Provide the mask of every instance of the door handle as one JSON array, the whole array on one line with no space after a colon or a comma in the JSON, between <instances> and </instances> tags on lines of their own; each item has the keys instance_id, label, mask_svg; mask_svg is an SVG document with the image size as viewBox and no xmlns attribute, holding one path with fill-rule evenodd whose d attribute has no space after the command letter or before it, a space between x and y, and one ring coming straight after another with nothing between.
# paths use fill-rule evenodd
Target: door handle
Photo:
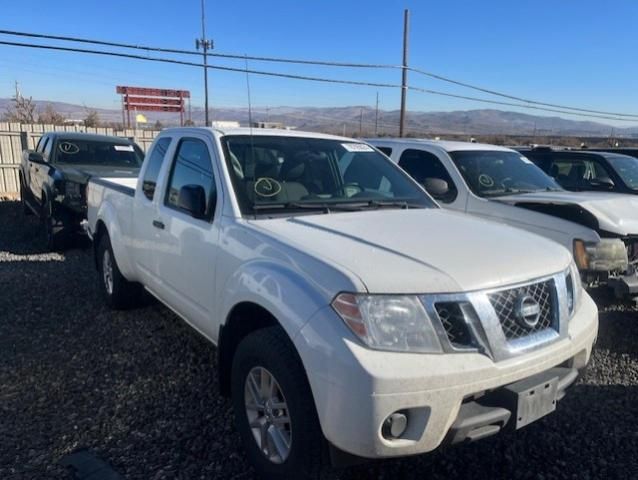
<instances>
[{"instance_id":1,"label":"door handle","mask_svg":"<svg viewBox=\"0 0 638 480\"><path fill-rule=\"evenodd\" d=\"M158 220L153 220L152 224L153 224L154 227L160 229L164 229L165 227L164 223Z\"/></svg>"}]
</instances>

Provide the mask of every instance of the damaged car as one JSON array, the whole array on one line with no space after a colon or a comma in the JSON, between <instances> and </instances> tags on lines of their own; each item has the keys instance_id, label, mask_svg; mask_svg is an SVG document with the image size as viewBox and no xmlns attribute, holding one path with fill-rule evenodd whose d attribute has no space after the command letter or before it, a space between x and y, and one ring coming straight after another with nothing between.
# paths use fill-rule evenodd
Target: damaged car
<instances>
[{"instance_id":1,"label":"damaged car","mask_svg":"<svg viewBox=\"0 0 638 480\"><path fill-rule=\"evenodd\" d=\"M589 286L607 285L620 298L635 299L638 295L638 277L635 272L638 261L638 197L605 192L568 192L522 154L512 149L491 145L475 143L384 138L368 141L388 156L422 185L442 206L515 226L554 240L569 248L580 271L582 280Z\"/></svg>"}]
</instances>

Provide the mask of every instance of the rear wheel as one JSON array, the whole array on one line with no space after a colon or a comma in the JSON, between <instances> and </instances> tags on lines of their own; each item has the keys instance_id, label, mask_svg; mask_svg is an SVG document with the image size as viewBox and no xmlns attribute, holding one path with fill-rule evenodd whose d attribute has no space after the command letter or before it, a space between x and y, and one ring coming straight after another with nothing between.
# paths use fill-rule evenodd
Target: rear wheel
<instances>
[{"instance_id":1,"label":"rear wheel","mask_svg":"<svg viewBox=\"0 0 638 480\"><path fill-rule=\"evenodd\" d=\"M116 310L122 310L132 308L139 305L143 296L143 290L139 283L128 281L121 273L115 259L108 234L104 234L98 239L97 258L97 263L99 287L102 296L109 307Z\"/></svg>"},{"instance_id":2,"label":"rear wheel","mask_svg":"<svg viewBox=\"0 0 638 480\"><path fill-rule=\"evenodd\" d=\"M305 372L297 353L286 333L279 327L269 327L250 334L239 345L233 361L231 387L236 427L241 435L247 456L262 478L271 480L296 479L322 479L331 477L331 471L326 467L327 449L320 427L313 398Z\"/></svg>"}]
</instances>

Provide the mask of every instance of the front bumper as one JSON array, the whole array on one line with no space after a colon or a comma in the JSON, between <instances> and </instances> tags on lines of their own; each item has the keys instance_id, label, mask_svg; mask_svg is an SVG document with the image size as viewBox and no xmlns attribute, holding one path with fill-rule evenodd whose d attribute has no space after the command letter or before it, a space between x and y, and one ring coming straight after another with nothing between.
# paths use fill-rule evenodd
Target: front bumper
<instances>
[{"instance_id":1,"label":"front bumper","mask_svg":"<svg viewBox=\"0 0 638 480\"><path fill-rule=\"evenodd\" d=\"M597 308L589 296L584 294L580 308L569 323L568 336L537 350L496 363L481 353L415 354L374 351L362 346L330 307L323 308L307 323L294 340L307 372L324 435L333 446L349 454L367 458L379 458L412 455L434 450L454 434L455 422L464 418L464 407L470 399L560 366L581 370L588 363L597 333L598 321ZM407 412L408 424L404 434L399 439L387 440L382 434L382 424L388 416L397 411Z\"/></svg>"}]
</instances>

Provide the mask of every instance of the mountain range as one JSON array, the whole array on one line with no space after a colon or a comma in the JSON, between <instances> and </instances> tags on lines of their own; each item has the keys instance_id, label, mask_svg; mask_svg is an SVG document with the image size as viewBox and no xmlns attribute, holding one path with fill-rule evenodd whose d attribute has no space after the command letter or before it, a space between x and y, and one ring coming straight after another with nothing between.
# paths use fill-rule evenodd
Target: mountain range
<instances>
[{"instance_id":1,"label":"mountain range","mask_svg":"<svg viewBox=\"0 0 638 480\"><path fill-rule=\"evenodd\" d=\"M598 122L573 120L555 116L551 117L492 109L478 109L462 111L436 112L409 111L407 115L407 132L413 135L459 134L464 135L550 135L603 137L611 135L618 137L638 137L638 125L621 128ZM236 121L246 125L250 120L275 122L299 129L351 135L369 135L374 134L395 135L398 129L400 111L379 110L378 114L374 109L367 106L325 107L281 107L255 108L249 113L247 108L211 108L211 116L213 121ZM86 117L89 110L95 110L103 123L122 123L122 111L115 109L95 108L74 104L44 100L35 100L37 111L41 111L49 104L66 118L80 120ZM167 126L179 124L179 117L175 114L149 112L145 114L150 124L158 121ZM203 124L204 113L202 108L194 107L190 113L195 124ZM0 98L0 118L11 104L11 99Z\"/></svg>"}]
</instances>

